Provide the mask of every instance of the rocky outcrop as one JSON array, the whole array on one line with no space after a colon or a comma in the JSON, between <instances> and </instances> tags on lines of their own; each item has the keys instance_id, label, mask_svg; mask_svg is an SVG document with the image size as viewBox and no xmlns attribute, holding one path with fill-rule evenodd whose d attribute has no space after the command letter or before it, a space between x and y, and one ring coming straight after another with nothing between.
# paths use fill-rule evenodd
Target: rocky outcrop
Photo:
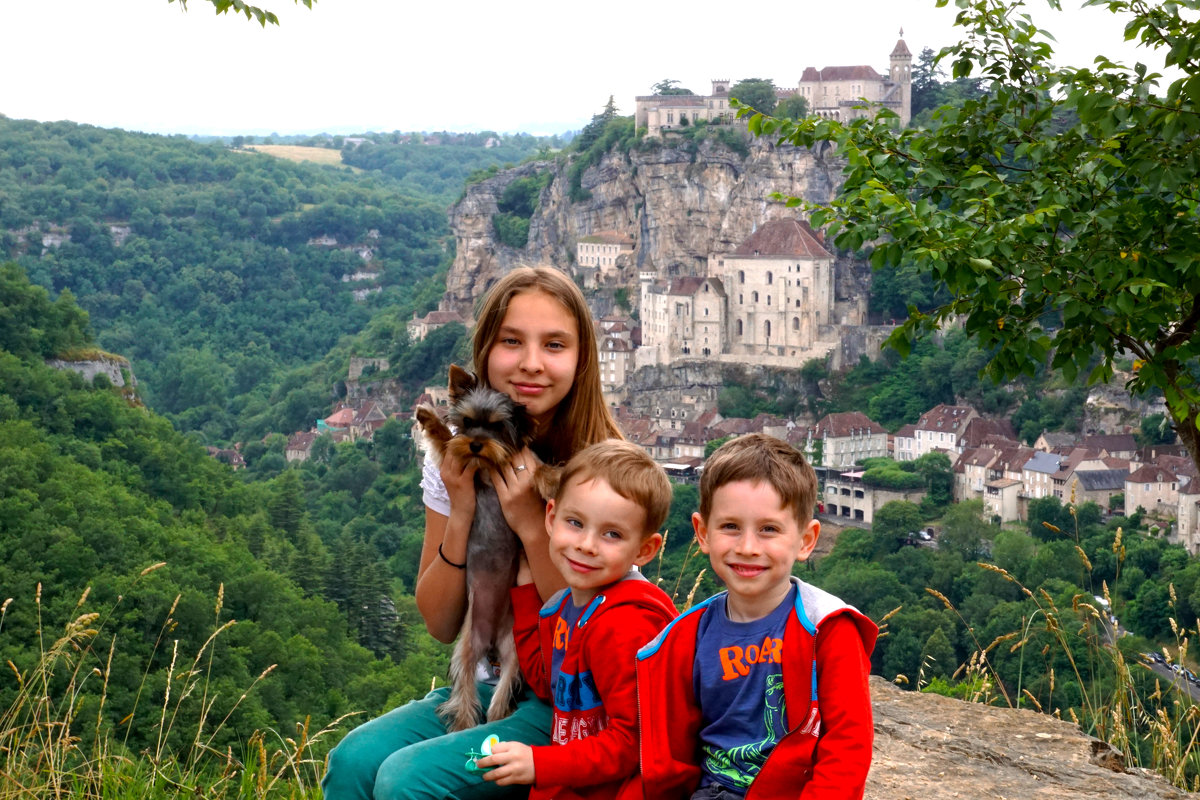
<instances>
[{"instance_id":1,"label":"rocky outcrop","mask_svg":"<svg viewBox=\"0 0 1200 800\"><path fill-rule=\"evenodd\" d=\"M871 684L875 722L875 747L865 800L949 800L953 798L1011 798L1015 800L1154 800L1189 797L1155 774L1126 766L1122 755L1103 742L1082 733L1076 725L1034 711L991 707L938 696L901 690L881 678L872 675Z\"/></svg>"},{"instance_id":2,"label":"rocky outcrop","mask_svg":"<svg viewBox=\"0 0 1200 800\"><path fill-rule=\"evenodd\" d=\"M128 360L121 356L109 354L98 354L92 357L73 359L48 359L45 364L56 369L73 371L81 375L87 383L92 383L97 375L104 375L111 385L120 388L135 388L137 382Z\"/></svg>"},{"instance_id":3,"label":"rocky outcrop","mask_svg":"<svg viewBox=\"0 0 1200 800\"><path fill-rule=\"evenodd\" d=\"M450 221L457 243L456 258L448 276L441 309L471 315L474 302L500 276L519 264L551 264L572 272L579 238L609 229L630 234L637 239L635 254L621 282L633 290L639 270L653 270L662 276L705 274L707 256L732 250L763 222L798 213L770 197L774 192L821 201L830 199L840 178L840 166L831 159L804 148L776 146L765 140L752 140L745 156L716 140L667 143L647 138L625 153L611 152L582 174L580 184L589 199L572 202L570 195L570 162L537 162L526 164L469 187L463 199L450 210ZM552 169L553 180L543 191L531 221L527 246L519 250L500 244L491 221L503 191L512 181ZM838 300L864 299L870 269L853 259L838 258Z\"/></svg>"},{"instance_id":4,"label":"rocky outcrop","mask_svg":"<svg viewBox=\"0 0 1200 800\"><path fill-rule=\"evenodd\" d=\"M1105 384L1098 384L1090 387L1084 409L1084 418L1081 425L1083 431L1090 433L1115 433L1138 429L1142 419L1152 414L1167 414L1167 409L1164 400L1160 397L1149 399L1144 396L1132 396L1124 386L1133 376L1129 373L1117 371L1112 380Z\"/></svg>"}]
</instances>

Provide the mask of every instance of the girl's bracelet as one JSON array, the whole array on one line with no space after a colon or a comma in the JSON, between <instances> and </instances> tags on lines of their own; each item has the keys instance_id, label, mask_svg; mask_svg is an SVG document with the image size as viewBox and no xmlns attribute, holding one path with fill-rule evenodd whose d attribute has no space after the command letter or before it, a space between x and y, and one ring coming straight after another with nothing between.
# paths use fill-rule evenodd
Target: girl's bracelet
<instances>
[{"instance_id":1,"label":"girl's bracelet","mask_svg":"<svg viewBox=\"0 0 1200 800\"><path fill-rule=\"evenodd\" d=\"M466 563L456 563L447 558L444 554L441 543L439 543L438 550L438 554L442 561L443 561L450 566L464 571L466 567Z\"/></svg>"}]
</instances>

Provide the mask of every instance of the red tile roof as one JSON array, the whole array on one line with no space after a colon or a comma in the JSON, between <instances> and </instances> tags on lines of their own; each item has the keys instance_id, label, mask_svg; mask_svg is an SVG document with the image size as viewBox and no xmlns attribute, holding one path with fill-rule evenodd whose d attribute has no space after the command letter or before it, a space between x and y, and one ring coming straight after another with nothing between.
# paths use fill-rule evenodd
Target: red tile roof
<instances>
[{"instance_id":1,"label":"red tile roof","mask_svg":"<svg viewBox=\"0 0 1200 800\"><path fill-rule=\"evenodd\" d=\"M813 67L807 67L801 75L800 82L836 81L862 79L879 81L885 78L873 68L866 65L858 65L856 66L831 66L819 70Z\"/></svg>"},{"instance_id":2,"label":"red tile roof","mask_svg":"<svg viewBox=\"0 0 1200 800\"><path fill-rule=\"evenodd\" d=\"M793 218L776 220L766 223L751 235L734 251L734 255L746 257L757 256L780 256L813 259L828 259L833 257L822 245L819 239L806 222Z\"/></svg>"},{"instance_id":3,"label":"red tile roof","mask_svg":"<svg viewBox=\"0 0 1200 800\"><path fill-rule=\"evenodd\" d=\"M955 406L944 404L940 404L921 416L916 426L920 430L955 432L961 433L965 428L964 422L975 414L974 410L968 406Z\"/></svg>"},{"instance_id":4,"label":"red tile roof","mask_svg":"<svg viewBox=\"0 0 1200 800\"><path fill-rule=\"evenodd\" d=\"M813 438L830 437L846 437L858 434L882 434L888 432L881 425L875 422L861 412L854 411L828 414L820 420L811 428Z\"/></svg>"}]
</instances>

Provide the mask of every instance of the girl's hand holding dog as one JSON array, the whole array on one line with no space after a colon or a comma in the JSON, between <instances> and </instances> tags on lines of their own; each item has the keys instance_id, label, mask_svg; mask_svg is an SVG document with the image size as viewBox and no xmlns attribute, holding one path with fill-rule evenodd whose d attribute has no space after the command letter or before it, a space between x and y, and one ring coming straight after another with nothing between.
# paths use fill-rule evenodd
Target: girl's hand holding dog
<instances>
[{"instance_id":1,"label":"girl's hand holding dog","mask_svg":"<svg viewBox=\"0 0 1200 800\"><path fill-rule=\"evenodd\" d=\"M519 742L500 742L492 747L492 755L476 760L476 765L482 768L495 767L482 775L484 779L502 786L518 784L533 784L535 780L534 762L531 747Z\"/></svg>"},{"instance_id":2,"label":"girl's hand holding dog","mask_svg":"<svg viewBox=\"0 0 1200 800\"><path fill-rule=\"evenodd\" d=\"M493 474L493 481L505 518L509 525L519 536L527 549L532 545L541 543L545 535L545 504L536 487L533 479L534 473L542 462L527 446L502 471Z\"/></svg>"},{"instance_id":3,"label":"girl's hand holding dog","mask_svg":"<svg viewBox=\"0 0 1200 800\"><path fill-rule=\"evenodd\" d=\"M531 450L525 447L503 471L492 475L497 493L506 521L521 540L533 581L537 586L539 596L544 600L566 585L564 579L550 560L545 515L545 504L535 484L534 473L542 463Z\"/></svg>"},{"instance_id":4,"label":"girl's hand holding dog","mask_svg":"<svg viewBox=\"0 0 1200 800\"><path fill-rule=\"evenodd\" d=\"M474 483L474 476L478 463L473 461L468 462L451 452L445 452L440 465L440 474L450 500L451 514L460 513L468 520L473 519L476 501Z\"/></svg>"}]
</instances>

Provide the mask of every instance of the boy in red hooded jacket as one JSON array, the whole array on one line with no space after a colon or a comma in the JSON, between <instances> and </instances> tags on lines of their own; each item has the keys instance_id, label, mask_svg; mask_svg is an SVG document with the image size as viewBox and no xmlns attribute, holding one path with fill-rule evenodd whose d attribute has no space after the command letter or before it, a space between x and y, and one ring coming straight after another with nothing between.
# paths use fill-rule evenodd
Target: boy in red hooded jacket
<instances>
[{"instance_id":1,"label":"boy in red hooded jacket","mask_svg":"<svg viewBox=\"0 0 1200 800\"><path fill-rule=\"evenodd\" d=\"M501 785L532 784L530 799L642 800L638 769L637 702L635 678L635 653L677 615L666 593L631 568L649 563L663 543L659 529L668 514L673 492L664 471L639 446L611 439L591 446L572 457L562 473L558 493L547 505L546 516L550 557L569 586L542 604L523 570L512 593L515 637L524 679L536 694L554 705L550 746L531 747L517 742L501 742L492 746L491 755L475 761L486 779Z\"/></svg>"},{"instance_id":2,"label":"boy in red hooded jacket","mask_svg":"<svg viewBox=\"0 0 1200 800\"><path fill-rule=\"evenodd\" d=\"M867 680L877 628L871 621L835 597L792 577L792 565L809 557L818 539L820 524L812 518L817 488L815 474L799 451L773 437L756 433L727 442L707 460L700 484L700 512L692 516L699 545L728 589L684 613L639 652L637 668L642 777L646 800L773 800L780 798L851 800L862 797L872 754L873 726Z\"/></svg>"}]
</instances>

